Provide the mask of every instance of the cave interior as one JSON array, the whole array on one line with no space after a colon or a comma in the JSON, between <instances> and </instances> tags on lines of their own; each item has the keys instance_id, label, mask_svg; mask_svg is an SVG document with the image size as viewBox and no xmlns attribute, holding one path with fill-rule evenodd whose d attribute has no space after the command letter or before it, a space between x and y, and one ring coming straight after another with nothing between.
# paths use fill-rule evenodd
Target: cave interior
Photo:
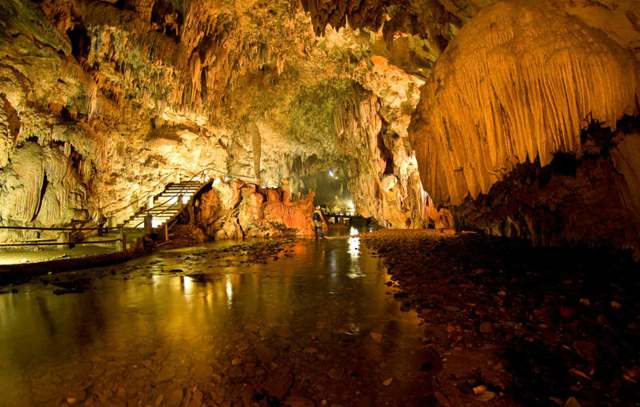
<instances>
[{"instance_id":1,"label":"cave interior","mask_svg":"<svg viewBox=\"0 0 640 407\"><path fill-rule=\"evenodd\" d=\"M109 266L114 262L199 246L234 245L233 256L248 256L243 268L291 257L334 275L344 268L343 288L367 274L362 269L381 271L397 306L425 323L422 344L405 345L419 350L422 376L397 370L371 389L370 376L341 359L328 368L331 382L308 387L303 377L317 375L258 347L257 362L234 357L231 370L214 374L225 392L202 391L181 383L179 390L153 387L155 405L293 405L565 406L636 405L640 394L640 298L640 96L640 0L338 0L2 0L0 12L0 333L10 330L1 315L19 315L8 299L37 289L34 277L53 273L54 294L86 293L90 270L58 282L57 271L102 266L143 273L140 266ZM99 378L79 386L45 387L58 404L120 405L124 391L140 403L150 401L124 385L99 392ZM35 394L30 386L0 373L0 389L12 387L11 405L51 405L54 399ZM385 342L378 334L349 326L335 335L372 341L351 358ZM229 305L241 277L227 277L220 289ZM188 269L168 252L164 274ZM374 349L366 360L386 372L389 362ZM196 267L179 281L214 281ZM317 355L322 346L306 344L296 361ZM246 398L236 386L234 375L253 389ZM312 214L317 207L327 217L319 227ZM187 377L172 366L169 378ZM342 345L326 342L331 355ZM261 327L245 335L264 335ZM235 342L231 331L223 344Z\"/></svg>"}]
</instances>

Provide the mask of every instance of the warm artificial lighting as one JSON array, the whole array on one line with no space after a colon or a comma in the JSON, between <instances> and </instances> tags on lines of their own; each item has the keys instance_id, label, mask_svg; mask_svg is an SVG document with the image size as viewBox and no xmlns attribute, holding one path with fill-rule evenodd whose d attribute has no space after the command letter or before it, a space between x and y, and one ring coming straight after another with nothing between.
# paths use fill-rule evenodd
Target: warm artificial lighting
<instances>
[{"instance_id":1,"label":"warm artificial lighting","mask_svg":"<svg viewBox=\"0 0 640 407\"><path fill-rule=\"evenodd\" d=\"M348 240L348 252L350 255L351 259L355 259L359 257L359 254L360 242L359 238L356 233L356 235L352 235Z\"/></svg>"},{"instance_id":2,"label":"warm artificial lighting","mask_svg":"<svg viewBox=\"0 0 640 407\"><path fill-rule=\"evenodd\" d=\"M233 300L233 288L230 276L228 275L227 274L225 281L225 289L227 296L227 305L231 307Z\"/></svg>"},{"instance_id":3,"label":"warm artificial lighting","mask_svg":"<svg viewBox=\"0 0 640 407\"><path fill-rule=\"evenodd\" d=\"M353 201L351 200L345 202L346 204L347 209L349 213L355 213L355 206Z\"/></svg>"},{"instance_id":4,"label":"warm artificial lighting","mask_svg":"<svg viewBox=\"0 0 640 407\"><path fill-rule=\"evenodd\" d=\"M331 169L329 169L328 172L328 176L332 178L335 178L335 175L333 170Z\"/></svg>"},{"instance_id":5,"label":"warm artificial lighting","mask_svg":"<svg viewBox=\"0 0 640 407\"><path fill-rule=\"evenodd\" d=\"M212 185L215 186L220 185L222 181L218 178L215 178Z\"/></svg>"},{"instance_id":6,"label":"warm artificial lighting","mask_svg":"<svg viewBox=\"0 0 640 407\"><path fill-rule=\"evenodd\" d=\"M184 294L187 295L192 294L194 288L194 284L192 279L190 277L186 276L182 276L180 277Z\"/></svg>"},{"instance_id":7,"label":"warm artificial lighting","mask_svg":"<svg viewBox=\"0 0 640 407\"><path fill-rule=\"evenodd\" d=\"M181 202L182 200L182 204L186 204L188 203L190 199L190 195L182 195Z\"/></svg>"},{"instance_id":8,"label":"warm artificial lighting","mask_svg":"<svg viewBox=\"0 0 640 407\"><path fill-rule=\"evenodd\" d=\"M18 264L27 263L30 261L23 256L24 255L18 254L14 255L9 253L0 253L0 264L4 265L13 264Z\"/></svg>"}]
</instances>

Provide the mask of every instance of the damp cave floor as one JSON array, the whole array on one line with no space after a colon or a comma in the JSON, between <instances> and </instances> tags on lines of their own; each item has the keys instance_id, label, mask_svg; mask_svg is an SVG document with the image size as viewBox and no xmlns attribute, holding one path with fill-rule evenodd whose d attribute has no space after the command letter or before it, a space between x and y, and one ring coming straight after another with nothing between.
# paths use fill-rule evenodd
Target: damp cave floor
<instances>
[{"instance_id":1,"label":"damp cave floor","mask_svg":"<svg viewBox=\"0 0 640 407\"><path fill-rule=\"evenodd\" d=\"M582 250L533 249L523 244L471 235L446 236L431 232L385 231L318 241L289 239L207 245L163 250L119 265L36 277L24 284L0 286L0 393L6 406L88 405L93 406L148 405L187 406L551 406L575 403L582 406L637 406L639 401L640 281L637 266L617 253Z\"/></svg>"}]
</instances>

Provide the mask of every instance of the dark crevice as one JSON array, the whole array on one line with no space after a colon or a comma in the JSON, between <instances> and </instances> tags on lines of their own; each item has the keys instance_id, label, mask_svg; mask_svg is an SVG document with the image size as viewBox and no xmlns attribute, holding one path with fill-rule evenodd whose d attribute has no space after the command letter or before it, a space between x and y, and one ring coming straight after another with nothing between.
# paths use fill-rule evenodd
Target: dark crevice
<instances>
[{"instance_id":1,"label":"dark crevice","mask_svg":"<svg viewBox=\"0 0 640 407\"><path fill-rule=\"evenodd\" d=\"M48 185L48 180L45 172L40 192L38 199L37 206L31 219L30 222L33 222L37 217L40 211Z\"/></svg>"},{"instance_id":2,"label":"dark crevice","mask_svg":"<svg viewBox=\"0 0 640 407\"><path fill-rule=\"evenodd\" d=\"M550 170L551 172L559 175L576 177L576 170L578 165L578 161L575 154L567 153L556 153L550 165Z\"/></svg>"},{"instance_id":3,"label":"dark crevice","mask_svg":"<svg viewBox=\"0 0 640 407\"><path fill-rule=\"evenodd\" d=\"M153 5L151 15L151 22L158 31L162 31L166 35L176 40L179 40L181 27L183 22L183 17L181 12L175 8L170 0L157 0Z\"/></svg>"},{"instance_id":4,"label":"dark crevice","mask_svg":"<svg viewBox=\"0 0 640 407\"><path fill-rule=\"evenodd\" d=\"M379 134L378 132L377 140L378 148L385 163L384 175L389 175L393 174L394 170L394 165L393 154L391 150L386 146L382 130Z\"/></svg>"},{"instance_id":5,"label":"dark crevice","mask_svg":"<svg viewBox=\"0 0 640 407\"><path fill-rule=\"evenodd\" d=\"M6 97L5 94L0 94L0 99L1 105L0 107L4 110L7 115L9 124L9 129L11 137L14 141L16 139L20 131L21 126L21 122L17 112Z\"/></svg>"},{"instance_id":6,"label":"dark crevice","mask_svg":"<svg viewBox=\"0 0 640 407\"><path fill-rule=\"evenodd\" d=\"M77 23L73 28L67 30L67 34L71 42L72 48L72 53L78 62L82 63L86 61L89 55L91 45L91 41L87 31L85 27L81 23Z\"/></svg>"},{"instance_id":7,"label":"dark crevice","mask_svg":"<svg viewBox=\"0 0 640 407\"><path fill-rule=\"evenodd\" d=\"M117 0L115 4L114 3L115 7L121 10L125 10L134 11L136 10L135 5L131 0Z\"/></svg>"},{"instance_id":8,"label":"dark crevice","mask_svg":"<svg viewBox=\"0 0 640 407\"><path fill-rule=\"evenodd\" d=\"M619 121L614 131L595 121L581 132L582 155L561 152L555 153L550 165L542 166L539 159L518 165L501 181L493 185L488 194L483 194L474 200L469 199L463 204L454 209L460 228L482 231L496 235L526 239L538 245L586 244L600 247L619 244L622 236L636 234L635 227L629 220L628 208L624 205L616 188L620 176L609 153L623 140L640 129L640 116L628 116Z\"/></svg>"},{"instance_id":9,"label":"dark crevice","mask_svg":"<svg viewBox=\"0 0 640 407\"><path fill-rule=\"evenodd\" d=\"M38 144L39 140L38 136L32 135L27 138L26 138L22 144L29 143L31 143Z\"/></svg>"},{"instance_id":10,"label":"dark crevice","mask_svg":"<svg viewBox=\"0 0 640 407\"><path fill-rule=\"evenodd\" d=\"M60 112L60 117L63 123L64 122L73 122L74 120L74 118L70 112L67 107L63 107Z\"/></svg>"},{"instance_id":11,"label":"dark crevice","mask_svg":"<svg viewBox=\"0 0 640 407\"><path fill-rule=\"evenodd\" d=\"M207 98L207 73L206 69L202 69L201 74L201 98L203 102L206 102Z\"/></svg>"}]
</instances>

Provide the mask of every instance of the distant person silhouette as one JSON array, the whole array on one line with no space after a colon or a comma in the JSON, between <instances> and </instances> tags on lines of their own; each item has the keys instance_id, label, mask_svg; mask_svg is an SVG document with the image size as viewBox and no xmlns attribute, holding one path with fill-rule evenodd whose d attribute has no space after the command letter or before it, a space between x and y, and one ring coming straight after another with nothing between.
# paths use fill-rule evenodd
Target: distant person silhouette
<instances>
[{"instance_id":1,"label":"distant person silhouette","mask_svg":"<svg viewBox=\"0 0 640 407\"><path fill-rule=\"evenodd\" d=\"M314 228L315 236L316 240L319 238L326 239L323 232L324 220L324 218L320 208L320 206L316 206L312 216Z\"/></svg>"}]
</instances>

